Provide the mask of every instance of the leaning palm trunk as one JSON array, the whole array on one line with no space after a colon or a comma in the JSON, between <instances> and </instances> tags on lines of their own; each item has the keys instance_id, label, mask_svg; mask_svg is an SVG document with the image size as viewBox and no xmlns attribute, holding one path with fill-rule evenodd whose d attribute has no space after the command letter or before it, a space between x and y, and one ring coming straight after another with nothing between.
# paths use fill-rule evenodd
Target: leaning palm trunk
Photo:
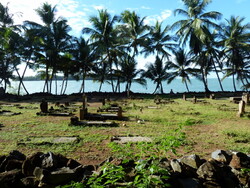
<instances>
[{"instance_id":1,"label":"leaning palm trunk","mask_svg":"<svg viewBox=\"0 0 250 188\"><path fill-rule=\"evenodd\" d=\"M222 91L223 93L224 91L220 78L217 70L215 64L213 60L212 61L212 62L214 69L216 73L216 74L220 87Z\"/></svg>"},{"instance_id":2,"label":"leaning palm trunk","mask_svg":"<svg viewBox=\"0 0 250 188\"><path fill-rule=\"evenodd\" d=\"M65 86L64 89L63 94L65 94L67 88L68 82L68 77L67 77L65 82Z\"/></svg>"},{"instance_id":3,"label":"leaning palm trunk","mask_svg":"<svg viewBox=\"0 0 250 188\"><path fill-rule=\"evenodd\" d=\"M20 86L22 85L27 95L28 94L29 94L23 82L23 76L21 77L19 72L16 66L14 66L15 69L18 75L20 83L19 81L18 94L19 97L21 88Z\"/></svg>"},{"instance_id":4,"label":"leaning palm trunk","mask_svg":"<svg viewBox=\"0 0 250 188\"><path fill-rule=\"evenodd\" d=\"M204 71L201 69L202 76L202 80L204 85L205 91L205 93L210 93L210 90L208 89L207 82Z\"/></svg>"},{"instance_id":5,"label":"leaning palm trunk","mask_svg":"<svg viewBox=\"0 0 250 188\"><path fill-rule=\"evenodd\" d=\"M158 81L155 89L153 93L154 95L158 89L160 85Z\"/></svg>"},{"instance_id":6,"label":"leaning palm trunk","mask_svg":"<svg viewBox=\"0 0 250 188\"><path fill-rule=\"evenodd\" d=\"M60 94L62 95L64 87L66 77L64 77L62 82Z\"/></svg>"}]
</instances>

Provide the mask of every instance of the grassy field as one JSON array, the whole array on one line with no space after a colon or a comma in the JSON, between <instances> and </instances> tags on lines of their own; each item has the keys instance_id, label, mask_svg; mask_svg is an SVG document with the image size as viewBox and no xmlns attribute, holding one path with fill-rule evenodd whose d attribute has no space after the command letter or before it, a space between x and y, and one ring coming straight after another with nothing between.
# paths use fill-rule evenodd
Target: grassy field
<instances>
[{"instance_id":1,"label":"grassy field","mask_svg":"<svg viewBox=\"0 0 250 188\"><path fill-rule=\"evenodd\" d=\"M0 116L0 155L8 154L12 150L18 150L29 156L37 151L46 152L51 151L55 153L60 153L68 157L73 158L85 164L97 164L111 156L127 158L143 158L151 156L174 158L185 155L192 154L197 154L205 158L209 157L209 154L216 149L233 150L250 153L250 106L246 107L246 114L240 118L236 116L238 104L231 103L228 99L198 99L199 103L193 104L191 98L187 101L180 99L175 99L171 103L155 105L153 97L152 99L124 99L111 102L119 104L125 112L122 114L129 119L126 121L115 121L120 125L117 127L95 127L69 126L70 117L38 116L35 114L40 111L38 102L23 101L15 102L0 101L0 111L7 110L22 114L11 116ZM141 143L135 144L130 143L122 145L111 142L112 136L145 136L153 139L153 143ZM43 138L55 137L53 136L77 136L81 139L78 143L70 144L47 144L43 142ZM96 113L97 108L102 106L101 102L97 102L97 100L88 100L88 112ZM76 97L73 99L62 99L65 101L69 100L74 101L75 115L79 116L79 110L81 106L81 97ZM24 144L17 144L32 140L34 138L41 138L40 145L38 140ZM50 100L49 107L60 108L54 106L55 101ZM11 106L2 104L17 104L20 106Z\"/></svg>"}]
</instances>

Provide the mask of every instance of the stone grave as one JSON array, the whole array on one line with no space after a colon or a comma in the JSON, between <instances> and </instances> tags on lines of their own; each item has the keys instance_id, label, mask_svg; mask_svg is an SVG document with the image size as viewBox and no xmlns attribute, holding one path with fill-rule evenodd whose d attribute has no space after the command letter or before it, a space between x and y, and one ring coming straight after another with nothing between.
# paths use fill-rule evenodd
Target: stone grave
<instances>
[{"instance_id":1,"label":"stone grave","mask_svg":"<svg viewBox=\"0 0 250 188\"><path fill-rule=\"evenodd\" d=\"M123 144L131 142L150 142L154 141L149 137L135 136L115 136L111 138L111 142L115 142L118 143Z\"/></svg>"},{"instance_id":2,"label":"stone grave","mask_svg":"<svg viewBox=\"0 0 250 188\"><path fill-rule=\"evenodd\" d=\"M187 95L183 94L183 100L186 101L187 99L186 100L186 96Z\"/></svg>"},{"instance_id":3,"label":"stone grave","mask_svg":"<svg viewBox=\"0 0 250 188\"><path fill-rule=\"evenodd\" d=\"M71 144L78 143L80 140L81 139L77 136L49 136L33 137L33 136L26 139L19 140L17 143L17 145L38 145L55 144Z\"/></svg>"},{"instance_id":4,"label":"stone grave","mask_svg":"<svg viewBox=\"0 0 250 188\"><path fill-rule=\"evenodd\" d=\"M250 94L248 93L243 93L242 98L242 100L246 103L244 104L249 105L250 103Z\"/></svg>"},{"instance_id":5,"label":"stone grave","mask_svg":"<svg viewBox=\"0 0 250 188\"><path fill-rule=\"evenodd\" d=\"M239 103L239 110L237 114L238 117L242 117L245 112L245 101L241 100Z\"/></svg>"},{"instance_id":6,"label":"stone grave","mask_svg":"<svg viewBox=\"0 0 250 188\"><path fill-rule=\"evenodd\" d=\"M100 121L79 121L79 118L76 116L72 116L74 117L71 117L70 121L69 126L104 126L113 127L118 126L118 124L114 122Z\"/></svg>"},{"instance_id":7,"label":"stone grave","mask_svg":"<svg viewBox=\"0 0 250 188\"><path fill-rule=\"evenodd\" d=\"M71 116L73 111L75 110L70 110L66 108L55 109L51 106L49 110L48 107L48 102L43 99L41 103L40 104L40 110L42 111L35 113L38 115L44 116L48 115L51 116ZM55 106L60 107L60 102L58 105L58 101Z\"/></svg>"},{"instance_id":8,"label":"stone grave","mask_svg":"<svg viewBox=\"0 0 250 188\"><path fill-rule=\"evenodd\" d=\"M0 111L0 116L10 116L23 114L21 112L17 112L17 113L7 110L4 110Z\"/></svg>"},{"instance_id":9,"label":"stone grave","mask_svg":"<svg viewBox=\"0 0 250 188\"><path fill-rule=\"evenodd\" d=\"M193 103L196 104L197 103L197 99L195 95L193 98Z\"/></svg>"},{"instance_id":10,"label":"stone grave","mask_svg":"<svg viewBox=\"0 0 250 188\"><path fill-rule=\"evenodd\" d=\"M111 120L118 120L125 119L127 118L123 117L122 112L122 108L120 107L117 108L117 113L108 113L106 114L102 113L98 114L94 113L88 113L87 106L87 98L84 94L83 97L83 106L81 110L80 108L80 120L88 120L101 121L110 119Z\"/></svg>"},{"instance_id":11,"label":"stone grave","mask_svg":"<svg viewBox=\"0 0 250 188\"><path fill-rule=\"evenodd\" d=\"M242 97L231 97L229 98L230 102L237 103L239 103L242 99Z\"/></svg>"}]
</instances>

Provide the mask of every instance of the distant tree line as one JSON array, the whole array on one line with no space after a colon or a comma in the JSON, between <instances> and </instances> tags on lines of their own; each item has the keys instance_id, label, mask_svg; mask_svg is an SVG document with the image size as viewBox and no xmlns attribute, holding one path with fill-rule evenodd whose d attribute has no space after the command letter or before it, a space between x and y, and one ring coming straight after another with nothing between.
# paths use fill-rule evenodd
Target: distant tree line
<instances>
[{"instance_id":1,"label":"distant tree line","mask_svg":"<svg viewBox=\"0 0 250 188\"><path fill-rule=\"evenodd\" d=\"M97 16L91 16L89 20L92 26L82 28L82 36L78 37L69 35L70 29L67 20L61 17L56 17L56 7L48 3L44 3L35 10L41 19L43 24L25 20L22 25L14 25L13 14L10 14L8 4L5 6L0 3L0 84L6 89L15 72L19 81L18 95L22 87L27 94L29 94L23 82L27 69L39 70L38 75L44 82L43 92L52 93L52 82L56 82L59 78L58 74L62 75L63 82L59 88L55 83L55 94L65 94L69 78L73 78L82 82L79 92L85 93L85 78L90 78L100 83L99 92L104 82L109 82L113 92L121 92L121 82L126 84L125 92L129 93L133 81L146 86L146 78L152 80L156 85L154 93L158 92L163 93L163 82L170 83L179 76L189 92L190 76L200 79L203 83L205 92L210 92L208 85L207 78L211 72L215 72L222 92L223 88L221 80L227 77L232 77L234 89L236 92L236 81L240 81L245 89L250 88L250 65L249 61L250 55L250 23L244 23L244 18L237 16L232 16L221 24L217 23L223 15L215 11L206 12L207 7L211 0L182 0L184 4L184 9L175 9L174 14L184 17L171 25L164 26L163 23L157 22L152 26L145 24L146 17L141 17L133 11L124 11L119 15L112 16L107 10L99 10ZM148 57L150 55L155 56L155 61L147 64L145 70L136 68L138 56ZM20 74L18 67L21 63L25 64L24 72Z\"/></svg>"}]
</instances>

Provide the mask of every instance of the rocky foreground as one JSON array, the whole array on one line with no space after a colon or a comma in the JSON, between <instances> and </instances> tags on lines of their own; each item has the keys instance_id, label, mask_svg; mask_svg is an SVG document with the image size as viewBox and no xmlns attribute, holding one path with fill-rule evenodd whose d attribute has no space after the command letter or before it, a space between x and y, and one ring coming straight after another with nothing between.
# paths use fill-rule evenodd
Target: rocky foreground
<instances>
[{"instance_id":1,"label":"rocky foreground","mask_svg":"<svg viewBox=\"0 0 250 188\"><path fill-rule=\"evenodd\" d=\"M240 152L236 152L217 150L211 154L211 158L207 160L203 159L196 155L185 156L179 159L169 160L165 158L161 159L152 159L135 161L133 160L120 160L111 158L97 166L89 165L83 165L72 159L69 159L59 154L47 153L43 153L39 152L28 157L16 150L5 156L0 156L0 188L37 187L55 187L59 185L63 185L68 184L73 181L83 183L84 187L91 187L92 184L99 185L104 185L104 187L136 187L140 186L153 187L165 187L170 184L172 187L191 188L196 188L203 187L212 188L226 187L224 188L250 187L250 156Z\"/></svg>"}]
</instances>

